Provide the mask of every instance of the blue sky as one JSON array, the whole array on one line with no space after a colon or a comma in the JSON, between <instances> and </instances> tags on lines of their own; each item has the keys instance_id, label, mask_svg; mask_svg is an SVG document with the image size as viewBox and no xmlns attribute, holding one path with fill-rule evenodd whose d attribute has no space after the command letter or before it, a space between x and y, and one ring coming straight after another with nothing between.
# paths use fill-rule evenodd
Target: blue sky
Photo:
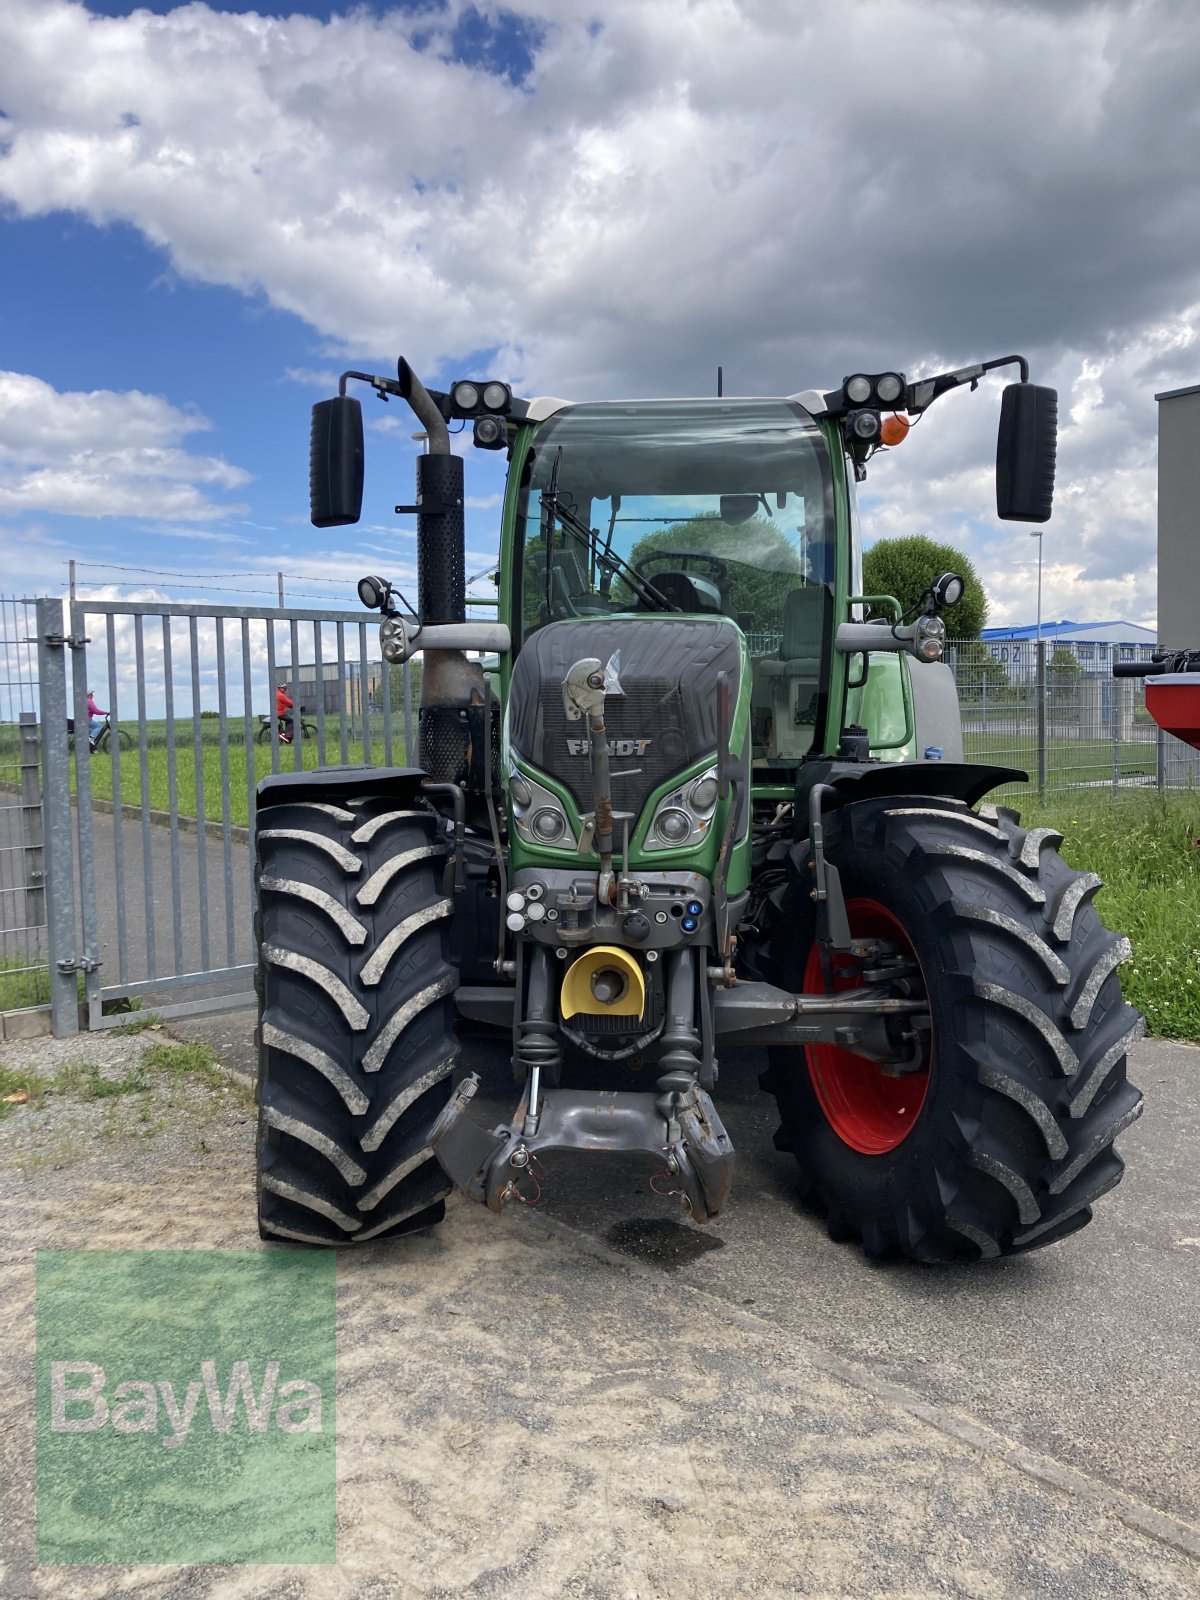
<instances>
[{"instance_id":1,"label":"blue sky","mask_svg":"<svg viewBox=\"0 0 1200 1600\"><path fill-rule=\"evenodd\" d=\"M367 495L361 527L322 534L307 525L307 410L345 366L387 371L403 352L431 383L493 373L529 392L585 397L708 392L719 360L732 393L830 387L855 368L932 371L1020 348L1063 397L1057 515L1046 531L1045 616L1154 618L1154 391L1199 380L1200 214L1196 193L1200 12L1177 2L976 5L866 0L854 8L674 0L514 0L508 5L154 5L6 0L0 37L0 591L61 592L70 555L88 585L190 598L270 598L281 567L294 598L351 605L357 574L378 568L411 581L413 539L390 508L413 493L412 419L368 397ZM869 538L918 531L958 544L982 571L995 622L1031 620L1036 546L995 521L990 489L997 392L944 400L903 448L874 469L862 501ZM470 564L493 553L502 458L468 452Z\"/></svg>"}]
</instances>

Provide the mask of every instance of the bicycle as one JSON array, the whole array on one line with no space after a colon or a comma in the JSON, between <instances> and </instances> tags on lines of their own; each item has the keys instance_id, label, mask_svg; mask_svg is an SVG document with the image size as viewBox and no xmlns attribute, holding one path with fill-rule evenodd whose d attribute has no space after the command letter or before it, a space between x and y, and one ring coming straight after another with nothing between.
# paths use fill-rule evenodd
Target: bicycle
<instances>
[{"instance_id":1,"label":"bicycle","mask_svg":"<svg viewBox=\"0 0 1200 1600\"><path fill-rule=\"evenodd\" d=\"M94 737L89 734L89 747L92 754L101 753L109 749L115 731L118 738L118 747L122 750L132 749L134 745L133 736L123 727L113 730L110 713L101 718L101 726ZM69 717L67 721L68 741L68 751L75 751L75 719Z\"/></svg>"},{"instance_id":2,"label":"bicycle","mask_svg":"<svg viewBox=\"0 0 1200 1600\"><path fill-rule=\"evenodd\" d=\"M269 744L271 739L273 721L277 723L280 742L291 743L294 735L295 716L274 719L268 714L258 714L259 728L255 739L261 744ZM318 736L316 723L310 720L301 708L299 723L302 741Z\"/></svg>"}]
</instances>

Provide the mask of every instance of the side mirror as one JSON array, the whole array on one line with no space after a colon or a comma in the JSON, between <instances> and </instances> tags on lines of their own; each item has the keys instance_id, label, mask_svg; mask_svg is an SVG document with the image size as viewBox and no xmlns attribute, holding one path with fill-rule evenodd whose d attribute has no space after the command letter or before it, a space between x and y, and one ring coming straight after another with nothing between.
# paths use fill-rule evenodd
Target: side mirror
<instances>
[{"instance_id":1,"label":"side mirror","mask_svg":"<svg viewBox=\"0 0 1200 1600\"><path fill-rule=\"evenodd\" d=\"M996 477L997 515L1002 520L1043 523L1051 517L1057 445L1057 390L1021 382L1008 385L1003 392L997 447Z\"/></svg>"},{"instance_id":2,"label":"side mirror","mask_svg":"<svg viewBox=\"0 0 1200 1600\"><path fill-rule=\"evenodd\" d=\"M361 403L353 397L341 395L313 405L310 444L310 520L315 527L322 528L357 523L361 513L364 473L364 445Z\"/></svg>"}]
</instances>

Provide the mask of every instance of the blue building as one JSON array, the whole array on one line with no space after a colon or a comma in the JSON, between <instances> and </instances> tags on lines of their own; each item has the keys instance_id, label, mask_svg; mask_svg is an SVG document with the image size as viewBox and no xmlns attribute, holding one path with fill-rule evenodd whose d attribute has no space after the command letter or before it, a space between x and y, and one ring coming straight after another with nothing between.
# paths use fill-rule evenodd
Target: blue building
<instances>
[{"instance_id":1,"label":"blue building","mask_svg":"<svg viewBox=\"0 0 1200 1600\"><path fill-rule=\"evenodd\" d=\"M1040 631L1048 662L1056 650L1068 650L1079 663L1085 675L1110 678L1113 663L1149 659L1157 645L1156 630L1124 620L1083 623L1043 620ZM1035 670L1038 630L1036 624L983 629L981 638L989 655L1004 664L1011 677L1025 677Z\"/></svg>"}]
</instances>

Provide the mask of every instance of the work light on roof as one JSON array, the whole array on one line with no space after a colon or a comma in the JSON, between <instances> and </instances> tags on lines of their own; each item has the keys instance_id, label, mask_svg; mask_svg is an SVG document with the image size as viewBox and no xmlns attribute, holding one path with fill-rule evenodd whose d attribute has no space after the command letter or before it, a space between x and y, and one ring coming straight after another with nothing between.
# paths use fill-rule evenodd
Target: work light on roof
<instances>
[{"instance_id":1,"label":"work light on roof","mask_svg":"<svg viewBox=\"0 0 1200 1600\"><path fill-rule=\"evenodd\" d=\"M499 381L490 381L483 386L482 393L483 406L490 412L507 412L511 403L511 391L508 385Z\"/></svg>"},{"instance_id":2,"label":"work light on roof","mask_svg":"<svg viewBox=\"0 0 1200 1600\"><path fill-rule=\"evenodd\" d=\"M879 436L881 424L878 413L867 410L850 413L848 420L850 431L856 439L866 442L876 440Z\"/></svg>"},{"instance_id":3,"label":"work light on roof","mask_svg":"<svg viewBox=\"0 0 1200 1600\"><path fill-rule=\"evenodd\" d=\"M860 405L867 403L872 398L872 387L870 378L862 373L846 379L844 385L844 390L847 400L853 404Z\"/></svg>"},{"instance_id":4,"label":"work light on roof","mask_svg":"<svg viewBox=\"0 0 1200 1600\"><path fill-rule=\"evenodd\" d=\"M455 410L460 413L470 413L476 410L480 402L480 392L477 384L469 381L458 381L453 384L451 392L452 403Z\"/></svg>"},{"instance_id":5,"label":"work light on roof","mask_svg":"<svg viewBox=\"0 0 1200 1600\"><path fill-rule=\"evenodd\" d=\"M901 399L904 391L904 381L900 374L890 372L879 375L875 382L875 392L879 401L885 405L893 405Z\"/></svg>"}]
</instances>

